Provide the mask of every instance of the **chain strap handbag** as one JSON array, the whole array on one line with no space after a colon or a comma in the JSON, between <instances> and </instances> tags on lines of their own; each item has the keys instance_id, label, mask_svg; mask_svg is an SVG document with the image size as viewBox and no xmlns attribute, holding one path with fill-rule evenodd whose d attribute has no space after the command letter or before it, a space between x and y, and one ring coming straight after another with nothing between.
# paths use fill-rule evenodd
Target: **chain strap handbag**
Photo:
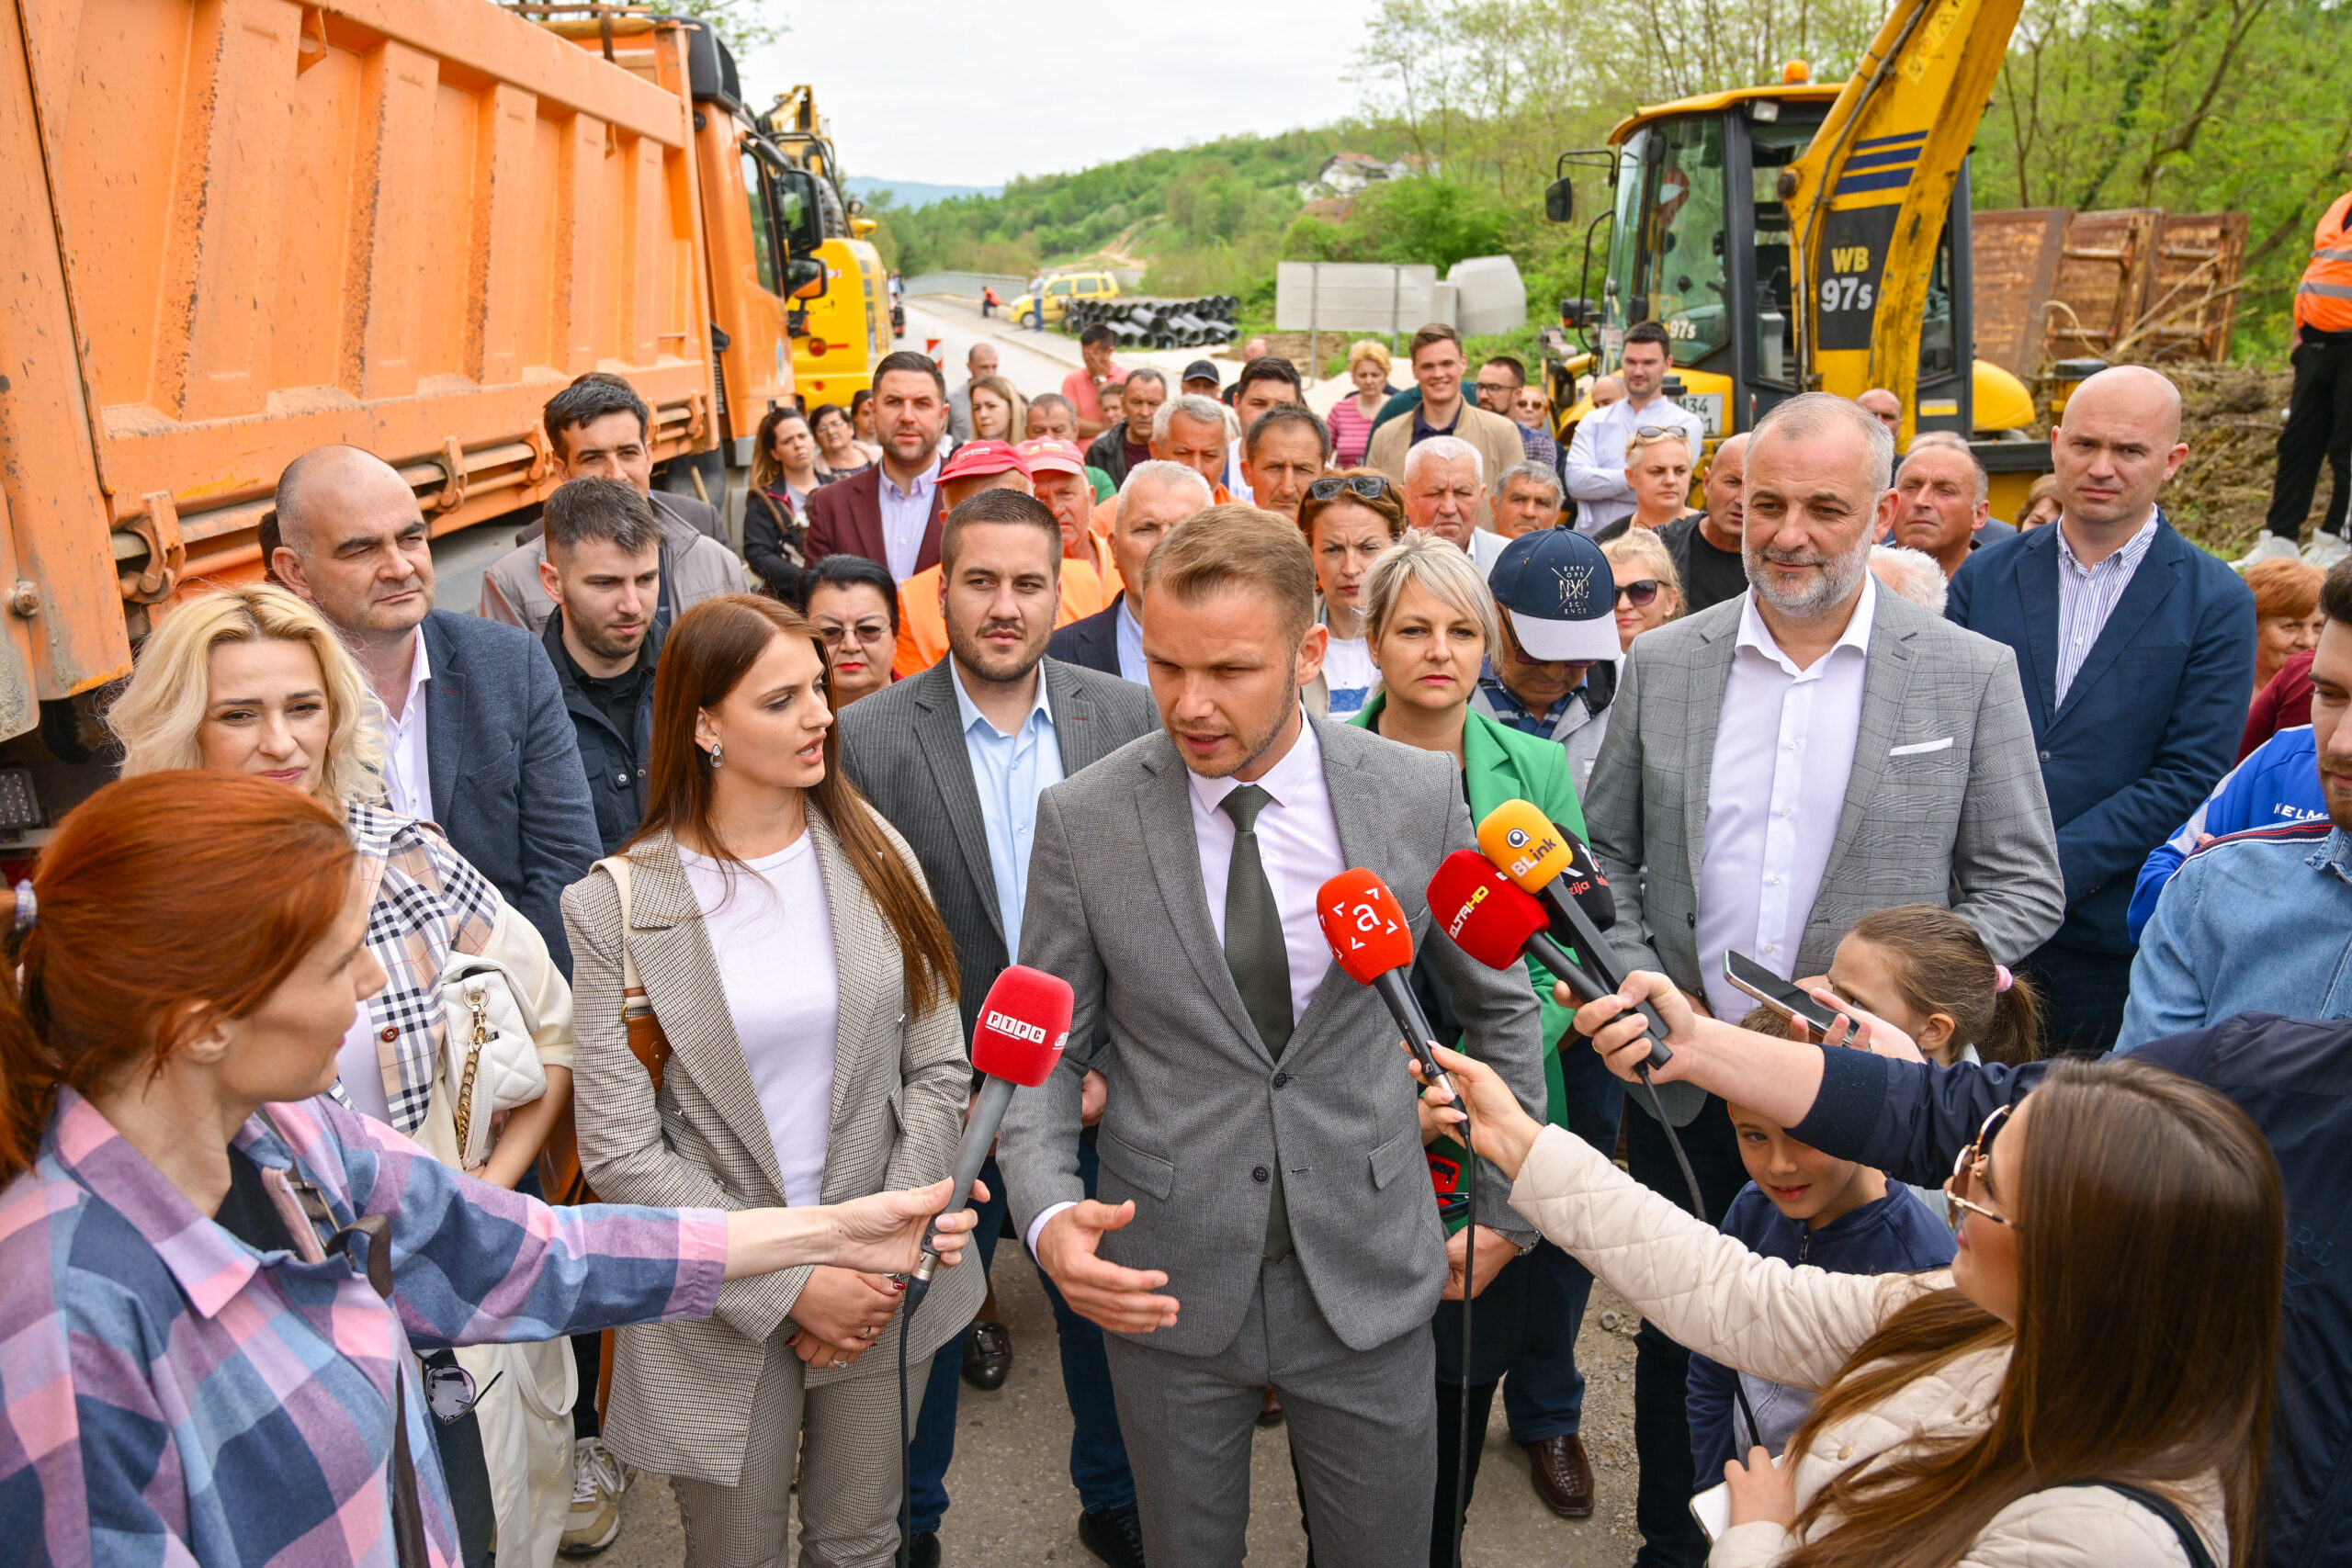
<instances>
[{"instance_id":1,"label":"chain strap handbag","mask_svg":"<svg viewBox=\"0 0 2352 1568\"><path fill-rule=\"evenodd\" d=\"M461 1170L478 1171L491 1157L495 1113L535 1101L547 1094L548 1081L535 1043L538 1020L511 972L498 960L480 954L452 953L436 982L447 1030L443 1073L454 1074L451 1109Z\"/></svg>"}]
</instances>

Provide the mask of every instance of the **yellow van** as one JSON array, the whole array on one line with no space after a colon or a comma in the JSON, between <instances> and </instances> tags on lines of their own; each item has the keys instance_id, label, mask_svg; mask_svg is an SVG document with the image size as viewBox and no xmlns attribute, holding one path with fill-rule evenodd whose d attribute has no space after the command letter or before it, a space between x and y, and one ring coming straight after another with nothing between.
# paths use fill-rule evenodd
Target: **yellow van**
<instances>
[{"instance_id":1,"label":"yellow van","mask_svg":"<svg viewBox=\"0 0 2352 1568\"><path fill-rule=\"evenodd\" d=\"M1048 322L1060 321L1072 300L1117 298L1121 292L1116 279L1107 273L1092 272L1049 276L1044 285L1043 319ZM1038 296L1028 292L1012 301L1009 316L1017 324L1027 325L1039 307Z\"/></svg>"}]
</instances>

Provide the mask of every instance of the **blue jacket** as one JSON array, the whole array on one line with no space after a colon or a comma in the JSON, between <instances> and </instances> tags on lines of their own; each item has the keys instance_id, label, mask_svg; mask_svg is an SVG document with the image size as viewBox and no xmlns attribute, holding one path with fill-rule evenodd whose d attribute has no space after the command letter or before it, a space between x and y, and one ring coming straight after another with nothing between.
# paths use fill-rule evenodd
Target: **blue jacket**
<instances>
[{"instance_id":1,"label":"blue jacket","mask_svg":"<svg viewBox=\"0 0 2352 1568\"><path fill-rule=\"evenodd\" d=\"M2313 1019L2352 1018L2352 955L2347 955L2347 932L2352 932L2352 837L2324 820L2256 829L2210 844L2188 858L2157 903L2132 965L2129 998L2119 1041L2122 1048L2259 1010Z\"/></svg>"},{"instance_id":2,"label":"blue jacket","mask_svg":"<svg viewBox=\"0 0 2352 1568\"><path fill-rule=\"evenodd\" d=\"M520 628L436 609L422 624L431 673L426 685L427 745L434 818L455 848L543 935L556 962L568 977L571 958L558 900L565 887L584 876L600 852L595 816L573 728L554 668L538 638Z\"/></svg>"},{"instance_id":3,"label":"blue jacket","mask_svg":"<svg viewBox=\"0 0 2352 1568\"><path fill-rule=\"evenodd\" d=\"M1124 591L1103 610L1055 630L1048 644L1048 657L1115 676L1122 675L1117 639L1117 619Z\"/></svg>"},{"instance_id":4,"label":"blue jacket","mask_svg":"<svg viewBox=\"0 0 2352 1568\"><path fill-rule=\"evenodd\" d=\"M1955 1253L1953 1237L1946 1223L1928 1210L1907 1188L1892 1183L1886 1195L1817 1229L1784 1216L1753 1181L1739 1191L1726 1210L1719 1229L1763 1257L1832 1272L1862 1275L1921 1272L1948 1267ZM1691 1354L1688 1377L1688 1416L1697 1483L1702 1490L1721 1481L1726 1461L1745 1455L1752 1437L1734 1401L1734 1386L1743 1383L1765 1447L1780 1453L1811 1409L1812 1393L1734 1371L1702 1354Z\"/></svg>"},{"instance_id":5,"label":"blue jacket","mask_svg":"<svg viewBox=\"0 0 2352 1568\"><path fill-rule=\"evenodd\" d=\"M2055 944L2119 955L2132 951L2126 916L2136 874L2149 852L2192 810L2234 761L2253 678L2255 621L2253 594L2231 568L2186 541L2160 516L2155 536L2061 705L2055 699L2060 592L2057 528L2039 528L1974 551L1951 581L1947 614L1953 622L2007 645L2016 652L2056 835L2068 908Z\"/></svg>"},{"instance_id":6,"label":"blue jacket","mask_svg":"<svg viewBox=\"0 0 2352 1568\"><path fill-rule=\"evenodd\" d=\"M2338 1241L2352 1254L2352 1024L2248 1013L2214 1027L2145 1043L2136 1052L2235 1100L2260 1128L2279 1165L2288 1205L2289 1247L2278 1381L2277 1420L2266 1481L2265 1533L2251 1560L2263 1568L2345 1568L2352 1563L2352 1267L2334 1269ZM1825 1052L1823 1079L1812 1109L1790 1135L1838 1156L1871 1164L1905 1180L1940 1183L1994 1107L2023 1098L2048 1068L2047 1062L1934 1068L1846 1049Z\"/></svg>"},{"instance_id":7,"label":"blue jacket","mask_svg":"<svg viewBox=\"0 0 2352 1568\"><path fill-rule=\"evenodd\" d=\"M2138 943L2166 885L2206 834L2218 839L2256 829L2326 819L2328 813L2316 769L2316 746L2312 728L2307 725L2278 732L2222 778L2210 796L2169 839L2150 853L2141 871L2127 917L2132 942Z\"/></svg>"}]
</instances>

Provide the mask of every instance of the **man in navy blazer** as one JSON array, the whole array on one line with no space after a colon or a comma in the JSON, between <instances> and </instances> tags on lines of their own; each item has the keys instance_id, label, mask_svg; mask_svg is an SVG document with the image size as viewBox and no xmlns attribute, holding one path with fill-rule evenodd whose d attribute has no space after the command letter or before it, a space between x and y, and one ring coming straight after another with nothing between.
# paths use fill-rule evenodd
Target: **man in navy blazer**
<instances>
[{"instance_id":1,"label":"man in navy blazer","mask_svg":"<svg viewBox=\"0 0 2352 1568\"><path fill-rule=\"evenodd\" d=\"M298 457L281 475L275 499L280 538L270 563L277 576L334 625L387 710L385 777L392 810L436 823L450 841L542 935L567 976L570 956L558 899L602 852L586 779L556 673L538 638L522 629L432 608L434 580L429 535L413 490L389 465L358 448L327 446Z\"/></svg>"},{"instance_id":2,"label":"man in navy blazer","mask_svg":"<svg viewBox=\"0 0 2352 1568\"><path fill-rule=\"evenodd\" d=\"M2125 919L2138 867L2233 764L2253 684L2255 630L2254 597L2234 571L2186 540L2165 520L2155 498L2188 454L2180 439L2180 395L2165 378L2145 367L2118 367L2091 377L2075 392L2051 441L2063 515L2058 523L1977 549L1952 580L1947 614L1952 621L2012 647L2018 659L2057 840L2068 908L2063 927L2026 964L2048 996L2052 1048L2097 1054L2113 1047L2123 1015L2133 953Z\"/></svg>"}]
</instances>

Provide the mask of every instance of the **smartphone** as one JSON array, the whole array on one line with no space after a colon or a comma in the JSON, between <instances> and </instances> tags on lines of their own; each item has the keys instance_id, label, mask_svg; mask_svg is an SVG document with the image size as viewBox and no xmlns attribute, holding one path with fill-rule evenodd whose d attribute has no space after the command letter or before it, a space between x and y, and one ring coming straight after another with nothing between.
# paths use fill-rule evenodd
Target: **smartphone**
<instances>
[{"instance_id":1,"label":"smartphone","mask_svg":"<svg viewBox=\"0 0 2352 1568\"><path fill-rule=\"evenodd\" d=\"M1818 1037L1835 1026L1838 1014L1747 955L1728 949L1722 963L1725 980L1781 1017L1806 1025Z\"/></svg>"},{"instance_id":2,"label":"smartphone","mask_svg":"<svg viewBox=\"0 0 2352 1568\"><path fill-rule=\"evenodd\" d=\"M1719 1483L1696 1494L1690 1500L1690 1510L1711 1544L1730 1528L1728 1483Z\"/></svg>"}]
</instances>

